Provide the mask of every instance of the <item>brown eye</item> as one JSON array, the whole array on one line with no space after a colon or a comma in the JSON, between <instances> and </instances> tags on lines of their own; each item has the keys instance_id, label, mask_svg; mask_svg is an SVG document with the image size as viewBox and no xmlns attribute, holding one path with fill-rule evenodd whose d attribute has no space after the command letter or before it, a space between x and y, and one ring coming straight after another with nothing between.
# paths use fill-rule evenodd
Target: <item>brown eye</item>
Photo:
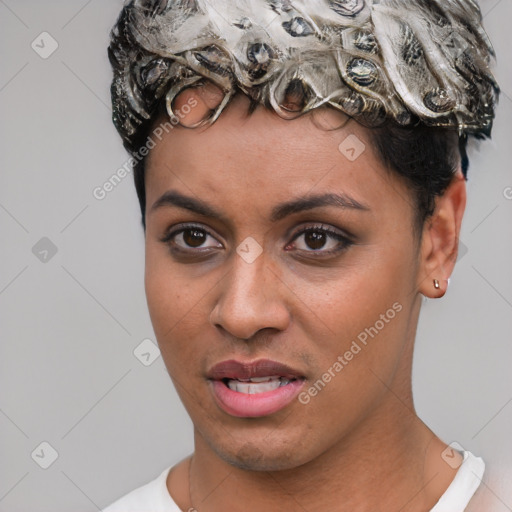
<instances>
[{"instance_id":1,"label":"brown eye","mask_svg":"<svg viewBox=\"0 0 512 512\"><path fill-rule=\"evenodd\" d=\"M317 231L311 231L305 234L305 241L309 248L316 250L321 249L325 244L327 240L327 236L325 233Z\"/></svg>"},{"instance_id":2,"label":"brown eye","mask_svg":"<svg viewBox=\"0 0 512 512\"><path fill-rule=\"evenodd\" d=\"M205 232L201 230L195 229L188 229L183 232L183 239L185 243L191 247L197 247L201 246L204 242L207 236Z\"/></svg>"},{"instance_id":3,"label":"brown eye","mask_svg":"<svg viewBox=\"0 0 512 512\"><path fill-rule=\"evenodd\" d=\"M346 249L353 244L349 237L322 225L310 226L304 228L296 234L291 243L286 248L292 248L299 252L321 256L327 256L336 254Z\"/></svg>"},{"instance_id":4,"label":"brown eye","mask_svg":"<svg viewBox=\"0 0 512 512\"><path fill-rule=\"evenodd\" d=\"M195 252L200 253L207 251L210 249L222 248L223 247L210 232L201 227L192 225L190 226L182 226L179 228L171 231L160 240L170 246L171 250L193 253Z\"/></svg>"}]
</instances>

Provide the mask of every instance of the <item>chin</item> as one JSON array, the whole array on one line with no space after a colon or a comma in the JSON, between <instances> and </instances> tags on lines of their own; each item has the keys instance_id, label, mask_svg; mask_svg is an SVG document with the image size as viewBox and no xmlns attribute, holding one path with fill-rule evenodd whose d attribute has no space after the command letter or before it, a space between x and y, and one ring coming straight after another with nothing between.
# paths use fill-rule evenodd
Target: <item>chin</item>
<instances>
[{"instance_id":1,"label":"chin","mask_svg":"<svg viewBox=\"0 0 512 512\"><path fill-rule=\"evenodd\" d=\"M268 447L265 453L257 446L248 443L235 453L231 451L217 451L217 455L231 465L249 471L278 471L292 469L302 464L294 460L295 457L291 458L288 450L282 453L277 450L272 449L272 445Z\"/></svg>"},{"instance_id":2,"label":"chin","mask_svg":"<svg viewBox=\"0 0 512 512\"><path fill-rule=\"evenodd\" d=\"M281 431L279 436L275 436L270 440L271 435L275 430L260 436L241 435L232 437L224 432L219 432L217 438L205 438L210 447L220 459L233 466L247 471L278 471L296 468L310 461L314 456L309 445L307 450L305 445L299 441L300 437L296 439L297 435L293 436L290 432Z\"/></svg>"}]
</instances>

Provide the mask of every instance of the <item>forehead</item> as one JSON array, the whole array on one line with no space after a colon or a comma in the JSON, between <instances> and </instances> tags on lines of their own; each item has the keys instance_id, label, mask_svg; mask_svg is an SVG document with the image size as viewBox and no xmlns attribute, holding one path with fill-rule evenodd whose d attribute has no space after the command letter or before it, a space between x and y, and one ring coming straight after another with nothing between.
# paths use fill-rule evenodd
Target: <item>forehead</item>
<instances>
[{"instance_id":1,"label":"forehead","mask_svg":"<svg viewBox=\"0 0 512 512\"><path fill-rule=\"evenodd\" d=\"M149 207L166 189L177 189L188 195L197 195L208 198L215 204L238 203L259 203L283 201L292 197L329 192L342 192L364 203L381 204L396 201L393 195L407 196L407 192L401 183L386 171L376 154L368 129L332 109L326 109L291 120L281 119L276 113L261 106L248 115L248 98L242 95L234 98L218 119L210 126L192 129L177 126L165 133L149 154L146 169L146 191Z\"/></svg>"}]
</instances>

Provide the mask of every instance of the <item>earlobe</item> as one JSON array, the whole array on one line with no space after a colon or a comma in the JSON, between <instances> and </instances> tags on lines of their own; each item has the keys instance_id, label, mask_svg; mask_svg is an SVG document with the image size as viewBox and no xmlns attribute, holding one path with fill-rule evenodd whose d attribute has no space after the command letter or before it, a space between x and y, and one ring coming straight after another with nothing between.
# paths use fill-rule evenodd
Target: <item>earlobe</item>
<instances>
[{"instance_id":1,"label":"earlobe","mask_svg":"<svg viewBox=\"0 0 512 512\"><path fill-rule=\"evenodd\" d=\"M422 236L420 255L420 265L417 284L418 292L429 298L440 298L446 294L450 275L453 271L457 257L460 231L466 203L466 189L465 180L459 169L452 181L443 194L436 198L436 204L434 213L425 223Z\"/></svg>"}]
</instances>

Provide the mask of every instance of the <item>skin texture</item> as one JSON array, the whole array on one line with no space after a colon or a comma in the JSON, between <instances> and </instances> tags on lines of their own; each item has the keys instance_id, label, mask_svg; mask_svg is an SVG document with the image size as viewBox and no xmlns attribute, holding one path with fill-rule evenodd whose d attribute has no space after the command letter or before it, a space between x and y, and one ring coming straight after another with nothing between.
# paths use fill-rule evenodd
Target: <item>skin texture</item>
<instances>
[{"instance_id":1,"label":"skin texture","mask_svg":"<svg viewBox=\"0 0 512 512\"><path fill-rule=\"evenodd\" d=\"M194 424L195 452L171 471L167 482L170 493L183 511L194 507L200 512L233 510L258 511L296 510L321 511L431 510L456 473L440 456L445 446L415 414L411 389L411 371L414 340L422 297L442 298L456 259L460 228L466 200L465 183L460 171L437 204L434 216L426 222L420 241L413 233L414 206L412 196L402 180L383 167L371 148L367 129L329 110L288 121L261 107L247 116L248 97L237 95L212 126L192 130L177 125L149 153L146 176L146 293L151 318L166 367ZM296 399L283 410L262 418L234 418L216 406L206 375L214 364L229 359L252 361L262 358L274 359L299 371L306 379L304 390L309 388L348 350L361 332L377 323L395 303L401 309L307 405ZM273 223L269 219L273 206L301 196L341 192L368 206L367 212L329 206L295 213ZM171 189L206 202L225 216L223 221L171 206L151 209L163 193ZM318 256L341 245L328 235L323 246L316 250L299 229L319 225L347 235L353 241L336 254ZM194 124L219 99L214 90L184 91L182 101L190 94L198 95L200 102L182 124ZM164 236L188 222L205 231L203 245L190 245L190 231L163 243ZM348 160L337 148L351 134L367 146L355 161ZM248 237L254 238L264 251L249 265L235 250ZM344 127L330 131L319 129L319 125ZM434 278L439 280L440 289L433 288Z\"/></svg>"}]
</instances>

